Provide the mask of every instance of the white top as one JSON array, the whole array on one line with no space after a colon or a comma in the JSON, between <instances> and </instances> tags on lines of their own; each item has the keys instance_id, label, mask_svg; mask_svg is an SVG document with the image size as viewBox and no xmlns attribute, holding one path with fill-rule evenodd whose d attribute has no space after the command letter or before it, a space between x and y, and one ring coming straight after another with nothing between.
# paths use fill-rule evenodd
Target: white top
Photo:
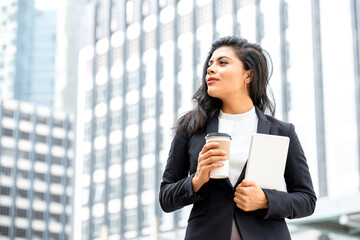
<instances>
[{"instance_id":1,"label":"white top","mask_svg":"<svg viewBox=\"0 0 360 240\"><path fill-rule=\"evenodd\" d=\"M219 119L219 123L218 132L228 133L231 137L230 156L229 179L233 186L235 185L242 171L248 157L252 134L257 132L258 118L255 111L255 106L250 111L240 114L229 114L225 113L220 110Z\"/></svg>"}]
</instances>

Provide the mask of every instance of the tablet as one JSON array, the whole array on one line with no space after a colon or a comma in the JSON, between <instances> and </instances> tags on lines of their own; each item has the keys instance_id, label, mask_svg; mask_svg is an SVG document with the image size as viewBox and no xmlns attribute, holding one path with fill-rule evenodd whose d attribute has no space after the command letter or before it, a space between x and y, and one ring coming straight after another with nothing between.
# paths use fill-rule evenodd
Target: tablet
<instances>
[{"instance_id":1,"label":"tablet","mask_svg":"<svg viewBox=\"0 0 360 240\"><path fill-rule=\"evenodd\" d=\"M251 143L249 153L245 175L245 179L253 181L261 188L271 189L282 190L283 185L284 181L284 173L288 151L289 144L290 140L289 137L256 133L252 135Z\"/></svg>"}]
</instances>

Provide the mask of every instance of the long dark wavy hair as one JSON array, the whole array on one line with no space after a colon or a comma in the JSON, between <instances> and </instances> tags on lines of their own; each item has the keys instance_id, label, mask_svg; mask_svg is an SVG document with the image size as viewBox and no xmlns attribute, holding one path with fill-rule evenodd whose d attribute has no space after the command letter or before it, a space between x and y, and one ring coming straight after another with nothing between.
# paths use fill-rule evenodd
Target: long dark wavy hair
<instances>
[{"instance_id":1,"label":"long dark wavy hair","mask_svg":"<svg viewBox=\"0 0 360 240\"><path fill-rule=\"evenodd\" d=\"M197 103L194 109L188 112L179 118L174 128L175 135L179 131L182 126L187 126L187 132L191 135L204 128L208 119L218 115L222 106L222 103L220 99L211 97L207 92L208 88L206 81L206 79L208 64L215 50L224 46L231 47L234 51L238 58L244 64L244 70L252 70L252 78L249 84L249 93L254 105L258 107L264 113L267 109L273 117L275 114L275 103L273 95L270 89L268 89L268 83L272 73L272 63L270 55L258 44L248 42L246 39L235 36L229 36L218 39L213 43L211 49L205 61L203 68L202 82L200 87L193 96L193 100ZM269 99L268 94L271 94L272 101Z\"/></svg>"}]
</instances>

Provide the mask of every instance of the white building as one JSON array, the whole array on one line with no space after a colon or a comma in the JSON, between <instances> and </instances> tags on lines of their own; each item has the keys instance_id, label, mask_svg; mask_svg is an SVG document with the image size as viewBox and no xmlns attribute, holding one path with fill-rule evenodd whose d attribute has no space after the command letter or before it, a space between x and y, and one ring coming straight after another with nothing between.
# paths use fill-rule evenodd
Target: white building
<instances>
[{"instance_id":1,"label":"white building","mask_svg":"<svg viewBox=\"0 0 360 240\"><path fill-rule=\"evenodd\" d=\"M0 154L0 240L21 239L48 239L59 240L72 239L73 187L73 167L74 157L73 144L74 140L73 117L58 111L52 111L51 109L13 100L5 100L0 102L0 118L1 122L0 137L1 141Z\"/></svg>"}]
</instances>

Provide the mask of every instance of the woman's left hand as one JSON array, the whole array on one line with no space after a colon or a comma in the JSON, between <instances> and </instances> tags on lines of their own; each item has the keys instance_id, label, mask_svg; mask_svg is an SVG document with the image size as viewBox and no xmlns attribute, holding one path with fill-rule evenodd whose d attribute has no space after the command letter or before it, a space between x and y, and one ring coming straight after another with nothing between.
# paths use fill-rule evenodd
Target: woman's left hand
<instances>
[{"instance_id":1,"label":"woman's left hand","mask_svg":"<svg viewBox=\"0 0 360 240\"><path fill-rule=\"evenodd\" d=\"M237 186L234 199L236 206L244 211L255 211L255 210L268 208L268 200L263 190L253 182L245 179Z\"/></svg>"}]
</instances>

